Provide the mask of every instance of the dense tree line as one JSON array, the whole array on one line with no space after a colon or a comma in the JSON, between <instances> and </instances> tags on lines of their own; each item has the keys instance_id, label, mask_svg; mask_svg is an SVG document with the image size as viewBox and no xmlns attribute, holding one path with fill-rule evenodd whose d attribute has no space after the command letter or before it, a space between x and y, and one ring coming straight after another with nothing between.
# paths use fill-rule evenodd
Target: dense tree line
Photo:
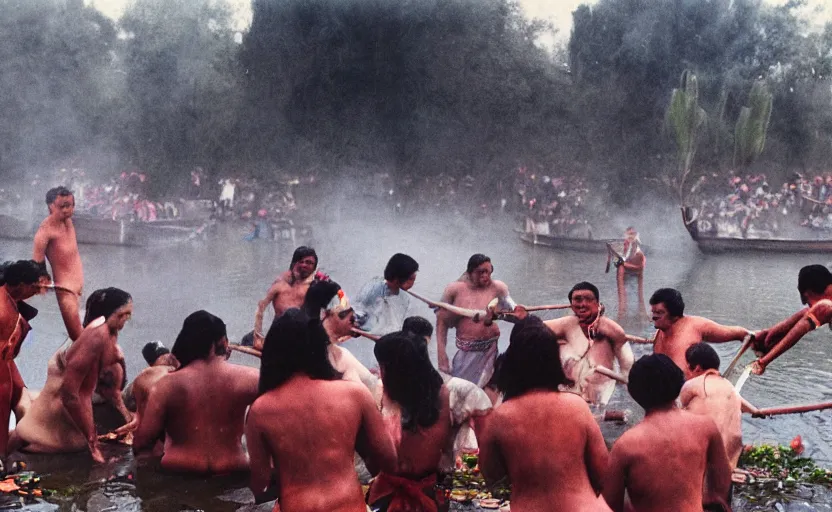
<instances>
[{"instance_id":1,"label":"dense tree line","mask_svg":"<svg viewBox=\"0 0 832 512\"><path fill-rule=\"evenodd\" d=\"M224 0L134 0L117 23L77 0L0 0L0 175L11 176L65 165L109 169L139 168L157 178L153 181L165 188L183 179L194 165L215 173L272 174L276 171L338 173L349 168L427 175L475 175L486 188L521 165L548 174L581 174L609 182L619 201L625 202L650 183L659 187L676 171L675 146L665 118L671 95L685 69L697 76L699 103L707 115L691 172L738 172L750 167L776 172L824 170L832 154L832 26L820 33L809 32L794 12L800 1L777 7L754 0L604 0L576 9L566 64L538 42L551 26L525 18L515 0L253 0L253 24L242 35L235 32L232 13ZM773 94L766 148L757 160L736 162L735 125L755 83L762 82Z\"/></svg>"}]
</instances>

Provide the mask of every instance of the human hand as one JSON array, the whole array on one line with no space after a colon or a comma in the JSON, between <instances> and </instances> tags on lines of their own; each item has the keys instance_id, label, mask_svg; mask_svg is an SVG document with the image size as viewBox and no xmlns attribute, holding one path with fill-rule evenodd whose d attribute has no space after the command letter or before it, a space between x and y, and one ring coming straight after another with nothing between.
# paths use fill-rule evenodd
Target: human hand
<instances>
[{"instance_id":1,"label":"human hand","mask_svg":"<svg viewBox=\"0 0 832 512\"><path fill-rule=\"evenodd\" d=\"M752 346L753 350L757 353L764 353L768 351L768 342L767 338L769 333L768 329L763 329L753 333Z\"/></svg>"},{"instance_id":2,"label":"human hand","mask_svg":"<svg viewBox=\"0 0 832 512\"><path fill-rule=\"evenodd\" d=\"M133 415L132 419L124 425L114 430L114 433L120 436L125 435L136 430L138 426L138 420L137 415Z\"/></svg>"},{"instance_id":3,"label":"human hand","mask_svg":"<svg viewBox=\"0 0 832 512\"><path fill-rule=\"evenodd\" d=\"M451 373L450 365L449 360L447 354L442 354L441 351L438 355L438 368L440 372L450 375Z\"/></svg>"},{"instance_id":4,"label":"human hand","mask_svg":"<svg viewBox=\"0 0 832 512\"><path fill-rule=\"evenodd\" d=\"M758 359L758 360L752 363L752 365L751 372L755 375L761 375L765 372L766 365L767 364L763 363L761 359Z\"/></svg>"},{"instance_id":5,"label":"human hand","mask_svg":"<svg viewBox=\"0 0 832 512\"><path fill-rule=\"evenodd\" d=\"M100 450L97 438L96 440L88 444L92 458L95 463L102 464L105 462L103 455Z\"/></svg>"}]
</instances>

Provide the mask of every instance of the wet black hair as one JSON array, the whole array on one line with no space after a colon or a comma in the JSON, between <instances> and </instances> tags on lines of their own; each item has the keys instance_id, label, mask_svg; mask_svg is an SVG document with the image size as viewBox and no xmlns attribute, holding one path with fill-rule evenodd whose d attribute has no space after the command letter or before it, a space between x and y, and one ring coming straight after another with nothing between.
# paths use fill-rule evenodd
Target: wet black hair
<instances>
[{"instance_id":1,"label":"wet black hair","mask_svg":"<svg viewBox=\"0 0 832 512\"><path fill-rule=\"evenodd\" d=\"M408 280L415 273L419 271L419 265L417 261L408 255L400 253L395 253L389 260L384 270L384 279L390 281L402 283Z\"/></svg>"},{"instance_id":2,"label":"wet black hair","mask_svg":"<svg viewBox=\"0 0 832 512\"><path fill-rule=\"evenodd\" d=\"M301 309L310 317L316 319L320 318L321 311L325 309L333 298L341 288L337 282L333 281L313 281L310 285L305 296Z\"/></svg>"},{"instance_id":3,"label":"wet black hair","mask_svg":"<svg viewBox=\"0 0 832 512\"><path fill-rule=\"evenodd\" d=\"M212 347L216 347L218 356L225 353L221 350L217 350L219 342L227 336L225 323L218 317L204 310L200 310L191 314L186 318L173 346L171 352L180 364L181 369L194 361L207 358L211 352Z\"/></svg>"},{"instance_id":4,"label":"wet black hair","mask_svg":"<svg viewBox=\"0 0 832 512\"><path fill-rule=\"evenodd\" d=\"M293 254L290 265L290 270L299 261L309 256L314 257L315 261L315 268L317 268L318 262L318 256L313 248L306 246L301 246L296 248Z\"/></svg>"},{"instance_id":5,"label":"wet black hair","mask_svg":"<svg viewBox=\"0 0 832 512\"><path fill-rule=\"evenodd\" d=\"M53 204L58 197L74 196L73 195L72 191L67 188L63 186L59 186L51 189L47 191L45 198L46 204L49 205Z\"/></svg>"},{"instance_id":6,"label":"wet black hair","mask_svg":"<svg viewBox=\"0 0 832 512\"><path fill-rule=\"evenodd\" d=\"M423 338L430 338L433 334L434 329L431 323L426 319L420 316L412 316L405 319L402 326L402 331L404 331L412 333Z\"/></svg>"},{"instance_id":7,"label":"wet black hair","mask_svg":"<svg viewBox=\"0 0 832 512\"><path fill-rule=\"evenodd\" d=\"M385 394L401 406L402 416L402 427L411 432L434 425L439 420L442 407L440 396L443 380L441 376L431 363L424 339L411 332L399 331L382 336L374 345L374 353L381 369Z\"/></svg>"},{"instance_id":8,"label":"wet black hair","mask_svg":"<svg viewBox=\"0 0 832 512\"><path fill-rule=\"evenodd\" d=\"M492 263L492 270L493 268L493 263L491 262L491 258L481 253L478 253L471 256L467 262L466 273L470 274L479 266L485 263Z\"/></svg>"},{"instance_id":9,"label":"wet black hair","mask_svg":"<svg viewBox=\"0 0 832 512\"><path fill-rule=\"evenodd\" d=\"M819 264L803 266L799 271L798 280L798 290L801 296L801 299L804 304L806 303L804 296L805 292L811 291L817 294L822 294L829 285L832 284L832 274L827 267Z\"/></svg>"},{"instance_id":10,"label":"wet black hair","mask_svg":"<svg viewBox=\"0 0 832 512\"><path fill-rule=\"evenodd\" d=\"M259 384L259 394L261 395L282 385L297 373L302 373L313 379L324 380L339 380L343 375L335 369L329 360L327 351L329 339L318 317L309 315L301 309L291 308L274 320L266 336L262 353Z\"/></svg>"},{"instance_id":11,"label":"wet black hair","mask_svg":"<svg viewBox=\"0 0 832 512\"><path fill-rule=\"evenodd\" d=\"M95 290L88 298L86 302L86 312L82 323L84 328L94 320L100 317L108 318L120 308L128 304L132 299L131 295L127 292L117 288L111 287Z\"/></svg>"},{"instance_id":12,"label":"wet black hair","mask_svg":"<svg viewBox=\"0 0 832 512\"><path fill-rule=\"evenodd\" d=\"M690 346L686 351L685 356L686 360L690 368L692 369L698 366L703 370L714 369L718 370L720 365L720 358L716 351L708 343L700 342Z\"/></svg>"},{"instance_id":13,"label":"wet black hair","mask_svg":"<svg viewBox=\"0 0 832 512\"><path fill-rule=\"evenodd\" d=\"M642 357L635 362L629 373L628 380L628 391L635 401L646 411L672 403L679 395L685 381L683 372L669 357L663 354L650 354Z\"/></svg>"},{"instance_id":14,"label":"wet black hair","mask_svg":"<svg viewBox=\"0 0 832 512\"><path fill-rule=\"evenodd\" d=\"M142 355L148 365L151 366L156 362L159 357L170 353L170 350L165 347L159 340L149 342L142 348Z\"/></svg>"},{"instance_id":15,"label":"wet black hair","mask_svg":"<svg viewBox=\"0 0 832 512\"><path fill-rule=\"evenodd\" d=\"M533 390L543 390L558 391L561 385L569 386L573 384L567 377L562 367L557 339L552 330L545 326L540 318L530 315L526 320L517 323L511 331L509 348L506 350L499 374L496 380L497 388L504 392L504 400L510 400Z\"/></svg>"},{"instance_id":16,"label":"wet black hair","mask_svg":"<svg viewBox=\"0 0 832 512\"><path fill-rule=\"evenodd\" d=\"M585 282L580 282L574 285L568 294L568 300L571 302L574 291L584 290L588 290L592 292L596 300L596 301L600 300L600 296L599 291L597 287L591 283L584 281Z\"/></svg>"},{"instance_id":17,"label":"wet black hair","mask_svg":"<svg viewBox=\"0 0 832 512\"><path fill-rule=\"evenodd\" d=\"M42 266L33 260L20 260L16 261L8 261L0 265L0 286L4 285L15 286L21 284L36 284L44 274L44 270ZM48 276L48 272L44 275Z\"/></svg>"},{"instance_id":18,"label":"wet black hair","mask_svg":"<svg viewBox=\"0 0 832 512\"><path fill-rule=\"evenodd\" d=\"M671 288L661 288L654 292L649 301L650 305L657 305L663 303L670 316L675 317L681 317L684 313L685 305L681 294L678 290Z\"/></svg>"}]
</instances>

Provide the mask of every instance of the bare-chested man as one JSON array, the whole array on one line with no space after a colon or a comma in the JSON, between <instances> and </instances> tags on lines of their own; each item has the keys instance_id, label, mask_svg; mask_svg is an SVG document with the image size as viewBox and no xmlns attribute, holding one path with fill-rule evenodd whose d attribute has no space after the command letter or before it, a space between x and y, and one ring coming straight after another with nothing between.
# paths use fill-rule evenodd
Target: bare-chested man
<instances>
[{"instance_id":1,"label":"bare-chested man","mask_svg":"<svg viewBox=\"0 0 832 512\"><path fill-rule=\"evenodd\" d=\"M48 363L47 382L28 412L18 424L10 442L10 449L20 448L26 451L40 453L59 453L89 450L94 461L99 462L105 461L98 447L98 438L93 419L92 396L97 386L101 387L100 376L109 368L123 365L122 354L117 344L118 334L132 315L133 307L131 295L114 287L94 291L87 300L84 329L78 339L66 348L59 349ZM105 394L121 402L120 386ZM118 410L124 409L122 404L114 404Z\"/></svg>"},{"instance_id":2,"label":"bare-chested man","mask_svg":"<svg viewBox=\"0 0 832 512\"><path fill-rule=\"evenodd\" d=\"M640 238L638 233L634 227L628 227L625 231L625 237L624 241L623 252L616 262L617 272L617 285L619 304L618 314L621 319L626 313L628 308L627 303L627 293L625 285L625 280L631 276L637 279L638 310L640 315L645 315L644 292L644 271L646 264L646 258L642 250Z\"/></svg>"},{"instance_id":3,"label":"bare-chested man","mask_svg":"<svg viewBox=\"0 0 832 512\"><path fill-rule=\"evenodd\" d=\"M671 288L663 288L658 290L651 296L650 301L653 321L657 331L654 342L654 353L667 355L682 369L686 368L685 352L690 346L703 341L718 343L742 340L751 331L739 326L724 326L706 318L695 316L684 316L685 305L680 292Z\"/></svg>"},{"instance_id":4,"label":"bare-chested man","mask_svg":"<svg viewBox=\"0 0 832 512\"><path fill-rule=\"evenodd\" d=\"M328 337L320 325L302 311L291 309L274 322L268 333L262 356L258 397L252 406L246 422L245 434L251 461L251 488L257 501L265 501L267 489L273 485L280 504L274 508L285 512L366 512L367 508L354 467L354 453L358 451L372 474L396 471L397 463L395 447L373 398L363 385L343 380L327 359Z\"/></svg>"},{"instance_id":5,"label":"bare-chested man","mask_svg":"<svg viewBox=\"0 0 832 512\"><path fill-rule=\"evenodd\" d=\"M704 415L713 419L722 437L728 459L732 469L736 468L743 448L741 417L742 412L754 412L755 408L742 399L730 381L722 377L719 372L720 358L711 346L703 342L691 346L686 352L687 367L684 372L686 380L679 397L682 407L691 412Z\"/></svg>"},{"instance_id":6,"label":"bare-chested man","mask_svg":"<svg viewBox=\"0 0 832 512\"><path fill-rule=\"evenodd\" d=\"M567 377L575 383L573 390L581 395L588 403L604 407L609 401L615 388L615 380L593 371L599 365L614 371L617 360L621 375L626 377L634 361L633 353L622 327L607 317L599 316L600 311L599 292L596 286L587 282L577 283L570 291L568 297L574 315L548 321L544 324L554 332L561 346L560 351L563 366Z\"/></svg>"},{"instance_id":7,"label":"bare-chested man","mask_svg":"<svg viewBox=\"0 0 832 512\"><path fill-rule=\"evenodd\" d=\"M179 363L166 347L159 341L148 342L143 348L142 354L149 366L143 370L126 388L124 394L125 405L134 412L133 420L116 431L120 434L135 430L138 426L146 407L150 391L160 379L179 368Z\"/></svg>"},{"instance_id":8,"label":"bare-chested man","mask_svg":"<svg viewBox=\"0 0 832 512\"><path fill-rule=\"evenodd\" d=\"M495 483L507 475L512 484L512 509L526 512L587 511L609 510L598 496L608 463L608 454L600 429L584 400L572 393L558 392L561 386L571 384L562 369L558 343L552 331L545 326L539 318L531 316L515 326L497 378L498 384L506 400L490 414L478 435L480 448L479 461L481 471L487 482Z\"/></svg>"},{"instance_id":9,"label":"bare-chested man","mask_svg":"<svg viewBox=\"0 0 832 512\"><path fill-rule=\"evenodd\" d=\"M395 472L381 472L373 481L370 488L368 502L371 508L384 512L388 510L436 510L436 477L443 451L452 440L454 434L450 401L450 391L430 360L424 339L408 332L397 332L385 335L375 345L374 352L378 361L385 391L382 403L382 413L398 452L398 466Z\"/></svg>"},{"instance_id":10,"label":"bare-chested man","mask_svg":"<svg viewBox=\"0 0 832 512\"><path fill-rule=\"evenodd\" d=\"M498 349L497 344L500 334L499 327L494 323L477 322L468 318L458 318L440 309L437 313L437 349L439 370L475 383L481 387L485 386L491 378ZM474 254L468 261L465 278L453 282L446 287L441 300L462 308L485 310L493 298L498 298L501 304L501 309L516 312L521 320L526 312L511 299L507 285L501 281L492 280L493 266L490 258L482 254ZM453 359L453 366L448 362L447 347L448 329L455 326L456 332L456 346L458 350Z\"/></svg>"},{"instance_id":11,"label":"bare-chested man","mask_svg":"<svg viewBox=\"0 0 832 512\"><path fill-rule=\"evenodd\" d=\"M257 396L258 370L227 362L228 344L225 325L221 319L205 311L197 311L187 317L172 349L172 354L180 364L180 368L159 380L150 392L147 404L134 438L135 451L152 448L161 436L165 434L165 449L161 462L163 469L210 475L248 470L248 457L241 444L246 410Z\"/></svg>"},{"instance_id":12,"label":"bare-chested man","mask_svg":"<svg viewBox=\"0 0 832 512\"><path fill-rule=\"evenodd\" d=\"M253 347L262 351L264 336L262 330L263 316L266 309L270 304L273 306L275 319L288 309L301 307L310 285L316 278L316 271L318 264L318 256L313 248L302 246L296 249L293 254L289 271L283 272L275 281L269 289L265 297L258 304L255 316L253 335ZM244 337L243 344L248 344Z\"/></svg>"},{"instance_id":13,"label":"bare-chested man","mask_svg":"<svg viewBox=\"0 0 832 512\"><path fill-rule=\"evenodd\" d=\"M604 481L603 496L612 509L617 512L625 510L625 490L635 511L658 512L701 512L705 506L706 510L731 510L725 500L728 493L731 479L731 471L719 431L711 418L678 409L675 402L684 383L683 371L665 354L653 354L640 358L630 371L628 389L633 398L645 411L645 417L641 423L624 433L615 443L611 453L609 470ZM703 494L706 473L708 480L708 495Z\"/></svg>"},{"instance_id":14,"label":"bare-chested man","mask_svg":"<svg viewBox=\"0 0 832 512\"><path fill-rule=\"evenodd\" d=\"M832 273L825 266L817 264L802 267L798 276L798 289L802 303L808 306L802 309L790 317L769 328L758 332L755 336L755 349L762 352L768 352L754 363L753 372L758 375L763 373L769 364L796 344L803 336L825 324L832 322Z\"/></svg>"},{"instance_id":15,"label":"bare-chested man","mask_svg":"<svg viewBox=\"0 0 832 512\"><path fill-rule=\"evenodd\" d=\"M73 341L77 340L83 330L79 310L79 300L83 290L83 270L72 217L75 205L74 197L71 191L63 187L57 187L47 191L46 200L49 210L49 215L41 224L34 237L33 260L44 265L47 258L51 266L55 285L67 290L55 289L58 303L69 338Z\"/></svg>"}]
</instances>

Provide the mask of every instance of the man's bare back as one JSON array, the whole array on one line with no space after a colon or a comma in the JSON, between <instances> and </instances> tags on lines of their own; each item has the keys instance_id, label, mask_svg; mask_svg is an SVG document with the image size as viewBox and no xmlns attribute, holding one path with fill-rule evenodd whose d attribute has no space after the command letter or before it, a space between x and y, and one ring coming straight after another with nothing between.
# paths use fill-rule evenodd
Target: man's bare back
<instances>
[{"instance_id":1,"label":"man's bare back","mask_svg":"<svg viewBox=\"0 0 832 512\"><path fill-rule=\"evenodd\" d=\"M721 438L714 422L707 417L672 408L650 414L638 425L623 434L613 447L603 495L614 511L624 510L624 494L626 490L634 509L640 512L665 512L671 510L681 512L702 512L704 504L714 501L711 497L703 497L703 485L707 468L712 481L715 495L725 497L730 483L730 471Z\"/></svg>"},{"instance_id":2,"label":"man's bare back","mask_svg":"<svg viewBox=\"0 0 832 512\"><path fill-rule=\"evenodd\" d=\"M257 369L231 364L219 357L209 360L197 360L159 380L150 392L147 405L135 435L134 446L140 448L152 446L164 431L165 437L165 452L161 462L164 469L209 474L226 473L248 469L248 459L242 445L245 414L247 407L256 399L259 376Z\"/></svg>"},{"instance_id":3,"label":"man's bare back","mask_svg":"<svg viewBox=\"0 0 832 512\"><path fill-rule=\"evenodd\" d=\"M545 325L555 333L559 340L562 363L567 376L576 383L576 389L587 402L605 404L609 401L616 381L590 370L598 366L603 366L611 370L615 370L614 362L618 361L621 374L626 377L634 360L632 350L620 325L608 318L602 317L598 323L594 341L590 342L576 316L569 316L544 322Z\"/></svg>"},{"instance_id":4,"label":"man's bare back","mask_svg":"<svg viewBox=\"0 0 832 512\"><path fill-rule=\"evenodd\" d=\"M393 472L397 464L395 450L371 395L363 385L341 380L317 380L298 373L279 387L260 396L252 406L246 427L246 436L251 458L252 489L257 497L267 486L273 463L280 503L279 510L286 512L366 512L366 507L354 466L354 452L358 451L371 473L376 474L380 471Z\"/></svg>"},{"instance_id":5,"label":"man's bare back","mask_svg":"<svg viewBox=\"0 0 832 512\"><path fill-rule=\"evenodd\" d=\"M742 440L742 401L731 382L720 376L717 370L708 370L705 374L692 378L685 383L680 394L680 400L682 407L690 412L706 416L714 420L723 440L729 462L732 469L736 468L743 447Z\"/></svg>"},{"instance_id":6,"label":"man's bare back","mask_svg":"<svg viewBox=\"0 0 832 512\"><path fill-rule=\"evenodd\" d=\"M410 478L419 478L437 471L443 450L449 442L452 432L449 389L443 384L440 394L441 407L439 419L435 424L427 428L421 428L414 432L402 430L399 417L398 429L401 440L397 447L398 459L397 470L395 474Z\"/></svg>"},{"instance_id":7,"label":"man's bare back","mask_svg":"<svg viewBox=\"0 0 832 512\"><path fill-rule=\"evenodd\" d=\"M537 391L506 401L490 414L480 438L480 468L488 481L495 481L507 474L512 482L512 508L528 512L583 511L609 510L597 496L608 461L608 454L601 432L586 404L580 397L567 393Z\"/></svg>"},{"instance_id":8,"label":"man's bare back","mask_svg":"<svg viewBox=\"0 0 832 512\"><path fill-rule=\"evenodd\" d=\"M71 217L74 211L74 197L70 195L60 195L50 206L50 215L43 221L35 234L33 252L33 260L43 264L47 258L52 268L55 285L66 288L72 292L56 291L59 307L70 338L75 341L82 332L78 301L83 291L83 270L74 225Z\"/></svg>"}]
</instances>

